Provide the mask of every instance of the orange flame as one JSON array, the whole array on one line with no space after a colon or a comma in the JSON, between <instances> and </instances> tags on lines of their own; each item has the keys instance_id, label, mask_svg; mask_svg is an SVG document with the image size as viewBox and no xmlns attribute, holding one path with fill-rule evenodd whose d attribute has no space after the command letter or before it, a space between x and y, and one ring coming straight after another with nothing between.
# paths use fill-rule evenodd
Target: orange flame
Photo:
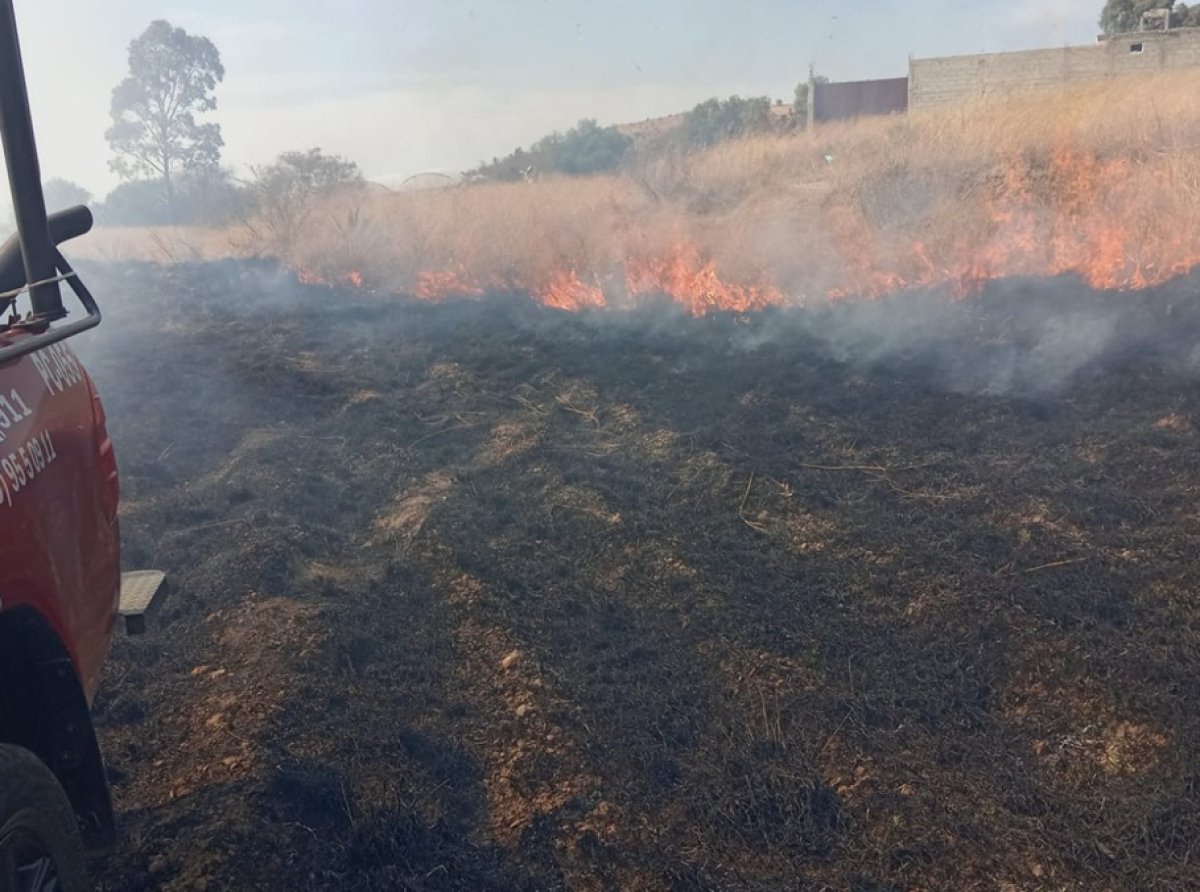
<instances>
[{"instance_id":1,"label":"orange flame","mask_svg":"<svg viewBox=\"0 0 1200 892\"><path fill-rule=\"evenodd\" d=\"M831 215L835 240L847 269L847 282L830 290L832 298L851 295L876 296L908 287L945 286L958 297L976 293L990 280L1010 276L1038 276L1077 275L1094 288L1104 290L1134 290L1155 286L1200 265L1200 235L1178 224L1151 199L1138 200L1138 190L1149 187L1129 157L1101 158L1094 153L1059 147L1045 164L1019 158L1007 162L1001 180L982 200L983 229L950 240L935 251L923 242L913 243L908 256L882 250L877 237L858 214L845 210ZM1171 182L1159 182L1160 195L1173 195Z\"/></svg>"},{"instance_id":2,"label":"orange flame","mask_svg":"<svg viewBox=\"0 0 1200 892\"><path fill-rule=\"evenodd\" d=\"M424 271L418 274L418 280L413 292L416 297L425 300L436 300L450 296L482 296L485 290L460 272L452 270L441 270L439 271Z\"/></svg>"},{"instance_id":3,"label":"orange flame","mask_svg":"<svg viewBox=\"0 0 1200 892\"><path fill-rule=\"evenodd\" d=\"M584 282L573 267L556 273L545 287L539 290L537 296L546 305L558 309L575 311L583 309L603 308L608 304L603 291L598 285Z\"/></svg>"},{"instance_id":4,"label":"orange flame","mask_svg":"<svg viewBox=\"0 0 1200 892\"><path fill-rule=\"evenodd\" d=\"M570 311L604 308L613 305L609 295L615 291L631 302L653 296L666 296L681 304L693 315L702 315L713 310L745 312L783 303L783 294L772 285L728 283L719 276L714 260L702 258L698 247L681 242L660 257L630 259L618 264L619 273L610 277L607 286L598 274L581 272L575 265L567 265L553 273L543 285L533 287L516 280L479 280L461 269L420 272L411 293L422 300L437 300L448 297L479 297L491 290L528 291L547 306Z\"/></svg>"},{"instance_id":5,"label":"orange flame","mask_svg":"<svg viewBox=\"0 0 1200 892\"><path fill-rule=\"evenodd\" d=\"M702 260L698 249L693 245L682 243L676 245L664 256L647 260L631 260L624 265L629 293L634 296L662 294L681 304L691 313L698 316L714 310L742 313L782 304L784 300L782 293L773 285L741 285L724 282L718 274L714 260Z\"/></svg>"},{"instance_id":6,"label":"orange flame","mask_svg":"<svg viewBox=\"0 0 1200 892\"><path fill-rule=\"evenodd\" d=\"M309 268L301 267L296 271L297 279L301 284L330 286L333 282L325 276ZM355 288L362 288L364 283L363 275L358 271L352 270L336 277L336 281Z\"/></svg>"},{"instance_id":7,"label":"orange flame","mask_svg":"<svg viewBox=\"0 0 1200 892\"><path fill-rule=\"evenodd\" d=\"M1156 165L1127 156L1104 157L1090 151L1061 147L1047 156L1026 155L1009 159L996 169L981 169L955 192L943 192L926 219L895 224L870 222L856 192L828 202L820 210L824 232L832 246L797 245L794 251L817 258L812 274L789 273L788 282L804 282L800 290L836 298L880 296L908 288L942 288L958 298L978 293L988 282L1002 277L1076 275L1096 289L1119 290L1150 288L1200 265L1200 228L1186 223L1196 216L1181 205L1190 194L1169 163ZM521 273L519 257L503 275L483 275L461 263L419 272L412 283L396 282L394 286L424 300L480 296L496 291L528 292L548 306L572 311L634 305L653 296L666 296L696 316L715 311L746 313L789 302L783 287L765 272L751 274L748 281L733 281L719 273L717 260L696 244L681 240L658 254L643 251L601 266L568 256L551 272ZM363 288L363 274L355 270L333 277L336 282ZM300 269L300 282L329 285L329 279L311 270Z\"/></svg>"}]
</instances>

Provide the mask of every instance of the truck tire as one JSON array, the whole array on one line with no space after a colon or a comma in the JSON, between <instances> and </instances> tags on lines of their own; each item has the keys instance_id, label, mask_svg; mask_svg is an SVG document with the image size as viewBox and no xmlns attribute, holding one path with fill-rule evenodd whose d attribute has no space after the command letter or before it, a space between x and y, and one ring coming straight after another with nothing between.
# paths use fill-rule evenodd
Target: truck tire
<instances>
[{"instance_id":1,"label":"truck tire","mask_svg":"<svg viewBox=\"0 0 1200 892\"><path fill-rule=\"evenodd\" d=\"M66 795L52 773L35 755L19 747L0 744L0 892L83 892L85 885L82 846L75 816Z\"/></svg>"}]
</instances>

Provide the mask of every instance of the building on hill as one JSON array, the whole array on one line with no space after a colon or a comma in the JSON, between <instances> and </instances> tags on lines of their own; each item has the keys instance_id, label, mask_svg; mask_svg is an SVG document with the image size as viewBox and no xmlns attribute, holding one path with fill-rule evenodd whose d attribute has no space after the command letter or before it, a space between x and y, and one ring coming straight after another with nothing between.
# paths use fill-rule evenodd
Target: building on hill
<instances>
[{"instance_id":1,"label":"building on hill","mask_svg":"<svg viewBox=\"0 0 1200 892\"><path fill-rule=\"evenodd\" d=\"M810 78L807 128L819 123L906 112L908 105L908 77L841 82L821 81Z\"/></svg>"},{"instance_id":2,"label":"building on hill","mask_svg":"<svg viewBox=\"0 0 1200 892\"><path fill-rule=\"evenodd\" d=\"M1100 37L1090 45L916 59L910 57L907 77L829 83L811 78L809 88L808 119L799 125L809 127L826 122L889 114L902 114L909 110L1131 73L1200 67L1200 27L1171 27L1167 10L1151 10L1143 15L1139 31ZM639 140L653 140L681 128L687 116L682 113L616 126L619 132ZM772 120L780 125L795 117L794 105L777 101L769 107Z\"/></svg>"},{"instance_id":3,"label":"building on hill","mask_svg":"<svg viewBox=\"0 0 1200 892\"><path fill-rule=\"evenodd\" d=\"M1200 66L1200 27L1169 28L1169 20L1151 17L1143 20L1143 30L1099 38L1091 45L909 60L908 108L919 108L1130 73L1176 69Z\"/></svg>"}]
</instances>

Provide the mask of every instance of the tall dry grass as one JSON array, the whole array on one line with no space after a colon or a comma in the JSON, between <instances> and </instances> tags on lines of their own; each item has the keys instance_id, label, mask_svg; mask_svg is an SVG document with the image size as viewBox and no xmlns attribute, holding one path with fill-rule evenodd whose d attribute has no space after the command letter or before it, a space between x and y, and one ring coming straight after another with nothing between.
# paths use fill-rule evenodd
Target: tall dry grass
<instances>
[{"instance_id":1,"label":"tall dry grass","mask_svg":"<svg viewBox=\"0 0 1200 892\"><path fill-rule=\"evenodd\" d=\"M693 154L663 153L643 158L624 175L467 185L437 191L339 196L314 214L315 223L287 251L286 261L331 278L353 269L374 287L409 291L427 271L451 273L450 282L539 288L566 268L591 281L603 281L630 259L659 256L680 242L693 245L730 280L772 281L795 299L1008 272L1052 273L1104 266L1119 285L1160 277L1166 266L1200 263L1200 71L1115 79L1056 90L820 127L812 134L750 138Z\"/></svg>"},{"instance_id":2,"label":"tall dry grass","mask_svg":"<svg viewBox=\"0 0 1200 892\"><path fill-rule=\"evenodd\" d=\"M107 261L129 260L164 264L247 256L247 246L237 229L190 226L115 227L99 226L69 246L70 256Z\"/></svg>"}]
</instances>

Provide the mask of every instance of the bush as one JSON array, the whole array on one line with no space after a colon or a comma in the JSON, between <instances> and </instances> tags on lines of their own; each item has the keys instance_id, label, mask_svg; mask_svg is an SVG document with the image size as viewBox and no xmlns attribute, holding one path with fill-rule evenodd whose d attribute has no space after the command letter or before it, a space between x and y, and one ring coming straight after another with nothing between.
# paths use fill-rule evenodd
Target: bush
<instances>
[{"instance_id":1,"label":"bush","mask_svg":"<svg viewBox=\"0 0 1200 892\"><path fill-rule=\"evenodd\" d=\"M536 173L563 173L569 175L584 175L615 171L631 156L634 143L632 138L622 133L615 127L601 127L594 119L586 119L565 133L553 133L536 142L528 151L518 147L512 154L501 159L493 158L490 164L481 164L479 168L469 174L467 178L483 178L508 181L518 181Z\"/></svg>"},{"instance_id":2,"label":"bush","mask_svg":"<svg viewBox=\"0 0 1200 892\"><path fill-rule=\"evenodd\" d=\"M318 147L305 152L295 151L281 153L272 165L252 169L252 188L257 219L263 228L262 233L256 230L255 235L270 248L281 249L291 245L308 220L317 199L337 188L362 186L365 182L356 164L341 157L323 154Z\"/></svg>"},{"instance_id":3,"label":"bush","mask_svg":"<svg viewBox=\"0 0 1200 892\"><path fill-rule=\"evenodd\" d=\"M216 171L211 173L182 177L175 182L175 208L172 216L162 180L130 180L118 185L95 210L97 223L110 226L192 225L221 225L243 214L248 202L246 190L235 182L227 171Z\"/></svg>"},{"instance_id":4,"label":"bush","mask_svg":"<svg viewBox=\"0 0 1200 892\"><path fill-rule=\"evenodd\" d=\"M90 203L92 196L90 192L76 183L60 178L53 178L43 183L43 191L46 208L49 213L82 204Z\"/></svg>"},{"instance_id":5,"label":"bush","mask_svg":"<svg viewBox=\"0 0 1200 892\"><path fill-rule=\"evenodd\" d=\"M572 175L581 175L611 171L620 166L633 145L633 140L613 127L600 127L595 120L581 120L578 125L564 134L555 133L533 145L532 152L540 158L545 169Z\"/></svg>"},{"instance_id":6,"label":"bush","mask_svg":"<svg viewBox=\"0 0 1200 892\"><path fill-rule=\"evenodd\" d=\"M725 140L769 131L772 127L770 98L763 96L746 99L738 96L733 96L725 100L713 98L697 105L686 115L684 123L684 138L691 146L698 147L712 146Z\"/></svg>"},{"instance_id":7,"label":"bush","mask_svg":"<svg viewBox=\"0 0 1200 892\"><path fill-rule=\"evenodd\" d=\"M129 180L115 187L101 204L95 208L95 217L99 224L112 226L162 225L170 221L162 184L160 180Z\"/></svg>"}]
</instances>

